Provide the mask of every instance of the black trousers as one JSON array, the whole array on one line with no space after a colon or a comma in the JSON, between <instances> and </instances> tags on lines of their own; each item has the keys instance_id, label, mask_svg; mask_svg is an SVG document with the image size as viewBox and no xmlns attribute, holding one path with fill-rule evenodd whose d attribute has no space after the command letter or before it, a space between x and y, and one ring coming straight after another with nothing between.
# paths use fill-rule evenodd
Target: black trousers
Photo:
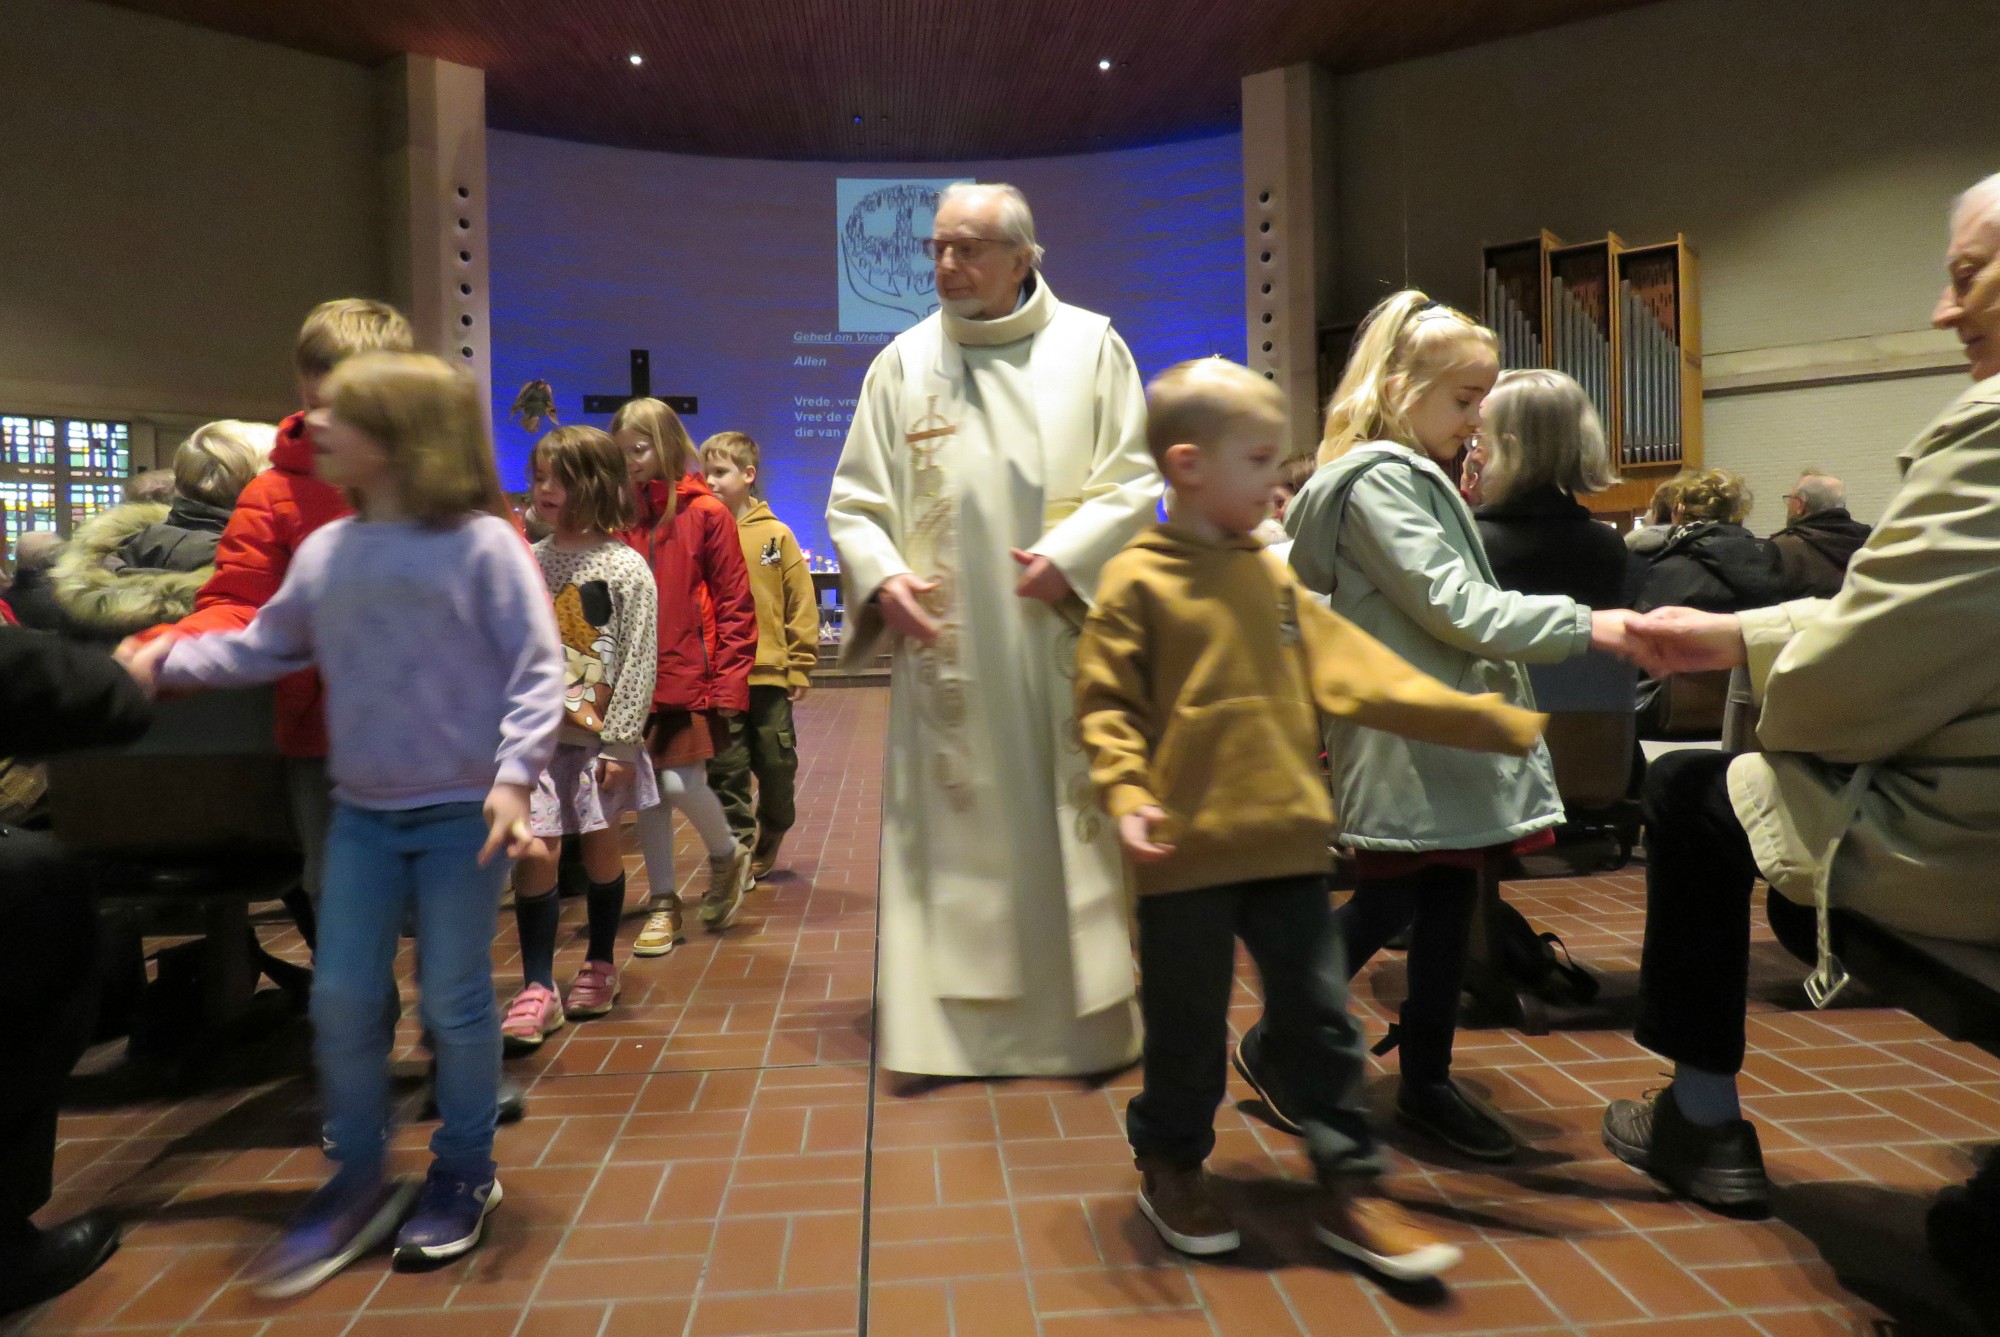
<instances>
[{"instance_id":1,"label":"black trousers","mask_svg":"<svg viewBox=\"0 0 2000 1337\"><path fill-rule=\"evenodd\" d=\"M707 765L710 787L721 802L733 834L746 848L752 844L760 825L767 838L785 834L796 823L795 780L798 764L793 713L788 691L784 687L752 685L748 713L727 718L727 737L717 737L717 754Z\"/></svg>"},{"instance_id":2,"label":"black trousers","mask_svg":"<svg viewBox=\"0 0 2000 1337\"><path fill-rule=\"evenodd\" d=\"M23 1233L31 1215L50 1199L59 1102L65 1079L89 1042L97 1002L97 909L74 863L47 834L0 826L0 1013L21 1022L10 1041L5 1078L0 1080L0 1242Z\"/></svg>"},{"instance_id":3,"label":"black trousers","mask_svg":"<svg viewBox=\"0 0 2000 1337\"><path fill-rule=\"evenodd\" d=\"M1138 898L1140 1004L1145 1027L1143 1087L1127 1106L1127 1134L1136 1154L1184 1166L1200 1165L1214 1149L1214 1113L1226 1094L1229 997L1234 984L1235 940L1240 936L1257 966L1264 992L1264 1014L1257 1026L1260 1068L1282 1085L1284 1103L1305 1127L1307 1152L1321 1176L1374 1173L1381 1166L1360 1093L1366 1062L1359 1031L1347 1011L1347 976L1324 876L1258 881Z\"/></svg>"},{"instance_id":4,"label":"black trousers","mask_svg":"<svg viewBox=\"0 0 2000 1337\"><path fill-rule=\"evenodd\" d=\"M1746 835L1729 800L1726 778L1730 755L1706 750L1669 752L1651 763L1641 801L1647 832L1647 910L1635 1040L1665 1057L1711 1072L1732 1074L1741 1069L1744 1053L1751 900L1758 872ZM1766 903L1772 929L1790 950L1810 961L1816 948L1814 911L1773 894Z\"/></svg>"},{"instance_id":5,"label":"black trousers","mask_svg":"<svg viewBox=\"0 0 2000 1337\"><path fill-rule=\"evenodd\" d=\"M1467 967L1471 928L1477 905L1478 874L1470 869L1434 865L1403 877L1360 880L1353 895L1338 913L1351 978L1391 939L1408 928L1407 991L1398 1022L1399 1067L1403 1079L1419 1084L1448 1081L1460 996Z\"/></svg>"}]
</instances>

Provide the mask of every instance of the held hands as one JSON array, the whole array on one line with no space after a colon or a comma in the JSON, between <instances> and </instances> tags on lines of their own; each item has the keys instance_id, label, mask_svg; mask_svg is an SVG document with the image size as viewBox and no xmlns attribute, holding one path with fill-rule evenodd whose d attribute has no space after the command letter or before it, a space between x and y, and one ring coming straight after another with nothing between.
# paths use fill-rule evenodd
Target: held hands
<instances>
[{"instance_id":1,"label":"held hands","mask_svg":"<svg viewBox=\"0 0 2000 1337\"><path fill-rule=\"evenodd\" d=\"M1049 557L1011 548L1011 556L1024 570L1015 590L1018 597L1034 599L1052 605L1060 603L1074 592L1067 578Z\"/></svg>"},{"instance_id":2,"label":"held hands","mask_svg":"<svg viewBox=\"0 0 2000 1337\"><path fill-rule=\"evenodd\" d=\"M130 638L120 643L113 657L128 673L149 699L157 695L157 671L172 645L173 637L162 636L140 645Z\"/></svg>"},{"instance_id":3,"label":"held hands","mask_svg":"<svg viewBox=\"0 0 2000 1337\"><path fill-rule=\"evenodd\" d=\"M494 784L485 801L483 811L488 827L488 834L477 861L481 867L489 864L496 854L504 853L508 859L519 859L535 843L528 826L529 789L522 785L502 782Z\"/></svg>"},{"instance_id":4,"label":"held hands","mask_svg":"<svg viewBox=\"0 0 2000 1337\"><path fill-rule=\"evenodd\" d=\"M1137 863L1155 863L1170 857L1175 850L1171 843L1156 842L1153 837L1153 825L1166 821L1167 815L1160 807L1148 805L1120 818L1118 828L1121 844Z\"/></svg>"},{"instance_id":5,"label":"held hands","mask_svg":"<svg viewBox=\"0 0 2000 1337\"><path fill-rule=\"evenodd\" d=\"M909 572L886 578L878 592L877 601L886 622L893 629L923 645L933 644L938 638L937 624L922 606L922 598L939 589L938 582L924 580Z\"/></svg>"},{"instance_id":6,"label":"held hands","mask_svg":"<svg viewBox=\"0 0 2000 1337\"><path fill-rule=\"evenodd\" d=\"M1657 678L1670 674L1734 668L1748 661L1740 619L1732 614L1717 614L1684 607L1664 607L1648 613L1627 615L1625 630L1626 649L1618 652Z\"/></svg>"}]
</instances>

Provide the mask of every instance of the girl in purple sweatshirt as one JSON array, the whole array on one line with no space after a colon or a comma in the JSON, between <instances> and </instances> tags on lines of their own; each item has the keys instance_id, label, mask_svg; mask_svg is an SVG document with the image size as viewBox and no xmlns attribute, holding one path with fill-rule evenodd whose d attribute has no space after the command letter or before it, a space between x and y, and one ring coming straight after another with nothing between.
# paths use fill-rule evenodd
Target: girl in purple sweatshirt
<instances>
[{"instance_id":1,"label":"girl in purple sweatshirt","mask_svg":"<svg viewBox=\"0 0 2000 1337\"><path fill-rule=\"evenodd\" d=\"M156 640L127 658L141 685L175 691L266 683L315 664L324 682L336 808L329 834L311 1006L329 1155L339 1167L258 1263L255 1283L265 1296L294 1296L319 1284L396 1232L398 1266L435 1265L473 1249L502 1193L492 1155L501 1042L489 951L509 862L528 845L529 794L552 755L564 710L564 667L551 607L531 552L506 519L476 385L437 357L375 352L346 360L326 379L322 406L307 417L321 477L353 493L359 513L316 530L296 551L279 592L242 631ZM422 1017L435 1045L440 1126L430 1142L434 1161L420 1194L385 1175L397 942L406 919L416 924Z\"/></svg>"}]
</instances>

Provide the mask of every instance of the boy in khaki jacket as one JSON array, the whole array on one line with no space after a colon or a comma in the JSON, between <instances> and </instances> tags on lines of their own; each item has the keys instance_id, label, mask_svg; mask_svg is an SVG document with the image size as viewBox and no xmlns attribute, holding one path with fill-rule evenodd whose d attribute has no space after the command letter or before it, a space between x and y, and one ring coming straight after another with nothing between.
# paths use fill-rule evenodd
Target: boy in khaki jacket
<instances>
[{"instance_id":1,"label":"boy in khaki jacket","mask_svg":"<svg viewBox=\"0 0 2000 1337\"><path fill-rule=\"evenodd\" d=\"M742 432L724 432L710 438L700 448L707 483L735 517L756 609L758 636L755 664L749 678L748 715L729 717L729 737L708 766L710 786L720 799L738 842L752 849L751 875L760 881L773 871L782 841L796 820L794 783L798 764L792 706L806 695L818 656L818 605L812 579L795 536L754 493L760 462L758 443ZM756 803L752 804L752 776L756 780Z\"/></svg>"},{"instance_id":2,"label":"boy in khaki jacket","mask_svg":"<svg viewBox=\"0 0 2000 1337\"><path fill-rule=\"evenodd\" d=\"M1285 1084L1284 1107L1297 1110L1324 1194L1315 1210L1315 1234L1325 1244L1396 1280L1432 1277L1461 1257L1370 1186L1381 1165L1359 1093L1365 1063L1359 1034L1347 1012L1346 973L1329 903L1331 800L1320 764L1320 713L1446 745L1523 754L1539 736L1546 717L1444 687L1314 600L1254 538L1282 464L1283 401L1274 386L1239 365L1213 358L1172 367L1148 386L1149 445L1172 489L1171 521L1139 536L1106 567L1077 654L1077 708L1095 782L1133 864L1145 1028L1144 1087L1128 1106L1128 1132L1142 1177L1138 1206L1171 1246L1194 1255L1234 1250L1241 1238L1212 1197L1201 1166L1214 1146L1213 1115L1226 1089L1227 1013L1237 936L1245 940L1264 985L1265 1069Z\"/></svg>"}]
</instances>

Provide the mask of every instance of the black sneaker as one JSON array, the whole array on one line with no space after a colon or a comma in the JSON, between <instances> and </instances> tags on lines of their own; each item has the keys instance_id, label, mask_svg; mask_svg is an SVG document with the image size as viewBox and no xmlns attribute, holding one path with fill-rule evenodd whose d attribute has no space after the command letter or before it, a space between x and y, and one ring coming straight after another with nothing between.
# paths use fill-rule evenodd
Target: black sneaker
<instances>
[{"instance_id":1,"label":"black sneaker","mask_svg":"<svg viewBox=\"0 0 2000 1337\"><path fill-rule=\"evenodd\" d=\"M1521 1148L1513 1133L1492 1113L1448 1079L1437 1083L1415 1083L1405 1080L1400 1085L1396 1105L1396 1118L1402 1125L1424 1134L1467 1157L1496 1164L1512 1160Z\"/></svg>"},{"instance_id":2,"label":"black sneaker","mask_svg":"<svg viewBox=\"0 0 2000 1337\"><path fill-rule=\"evenodd\" d=\"M1296 1136L1303 1136L1304 1130L1299 1120L1286 1110L1278 1097L1270 1073L1261 1071L1261 1030L1254 1025L1242 1038L1232 1052L1232 1065L1263 1103L1269 1122L1281 1130Z\"/></svg>"},{"instance_id":3,"label":"black sneaker","mask_svg":"<svg viewBox=\"0 0 2000 1337\"><path fill-rule=\"evenodd\" d=\"M1763 1216L1769 1214L1769 1187L1755 1127L1741 1118L1712 1128L1690 1123L1667 1087L1639 1101L1614 1101L1606 1110L1601 1127L1603 1143L1619 1160L1649 1175L1673 1192L1728 1215Z\"/></svg>"}]
</instances>

